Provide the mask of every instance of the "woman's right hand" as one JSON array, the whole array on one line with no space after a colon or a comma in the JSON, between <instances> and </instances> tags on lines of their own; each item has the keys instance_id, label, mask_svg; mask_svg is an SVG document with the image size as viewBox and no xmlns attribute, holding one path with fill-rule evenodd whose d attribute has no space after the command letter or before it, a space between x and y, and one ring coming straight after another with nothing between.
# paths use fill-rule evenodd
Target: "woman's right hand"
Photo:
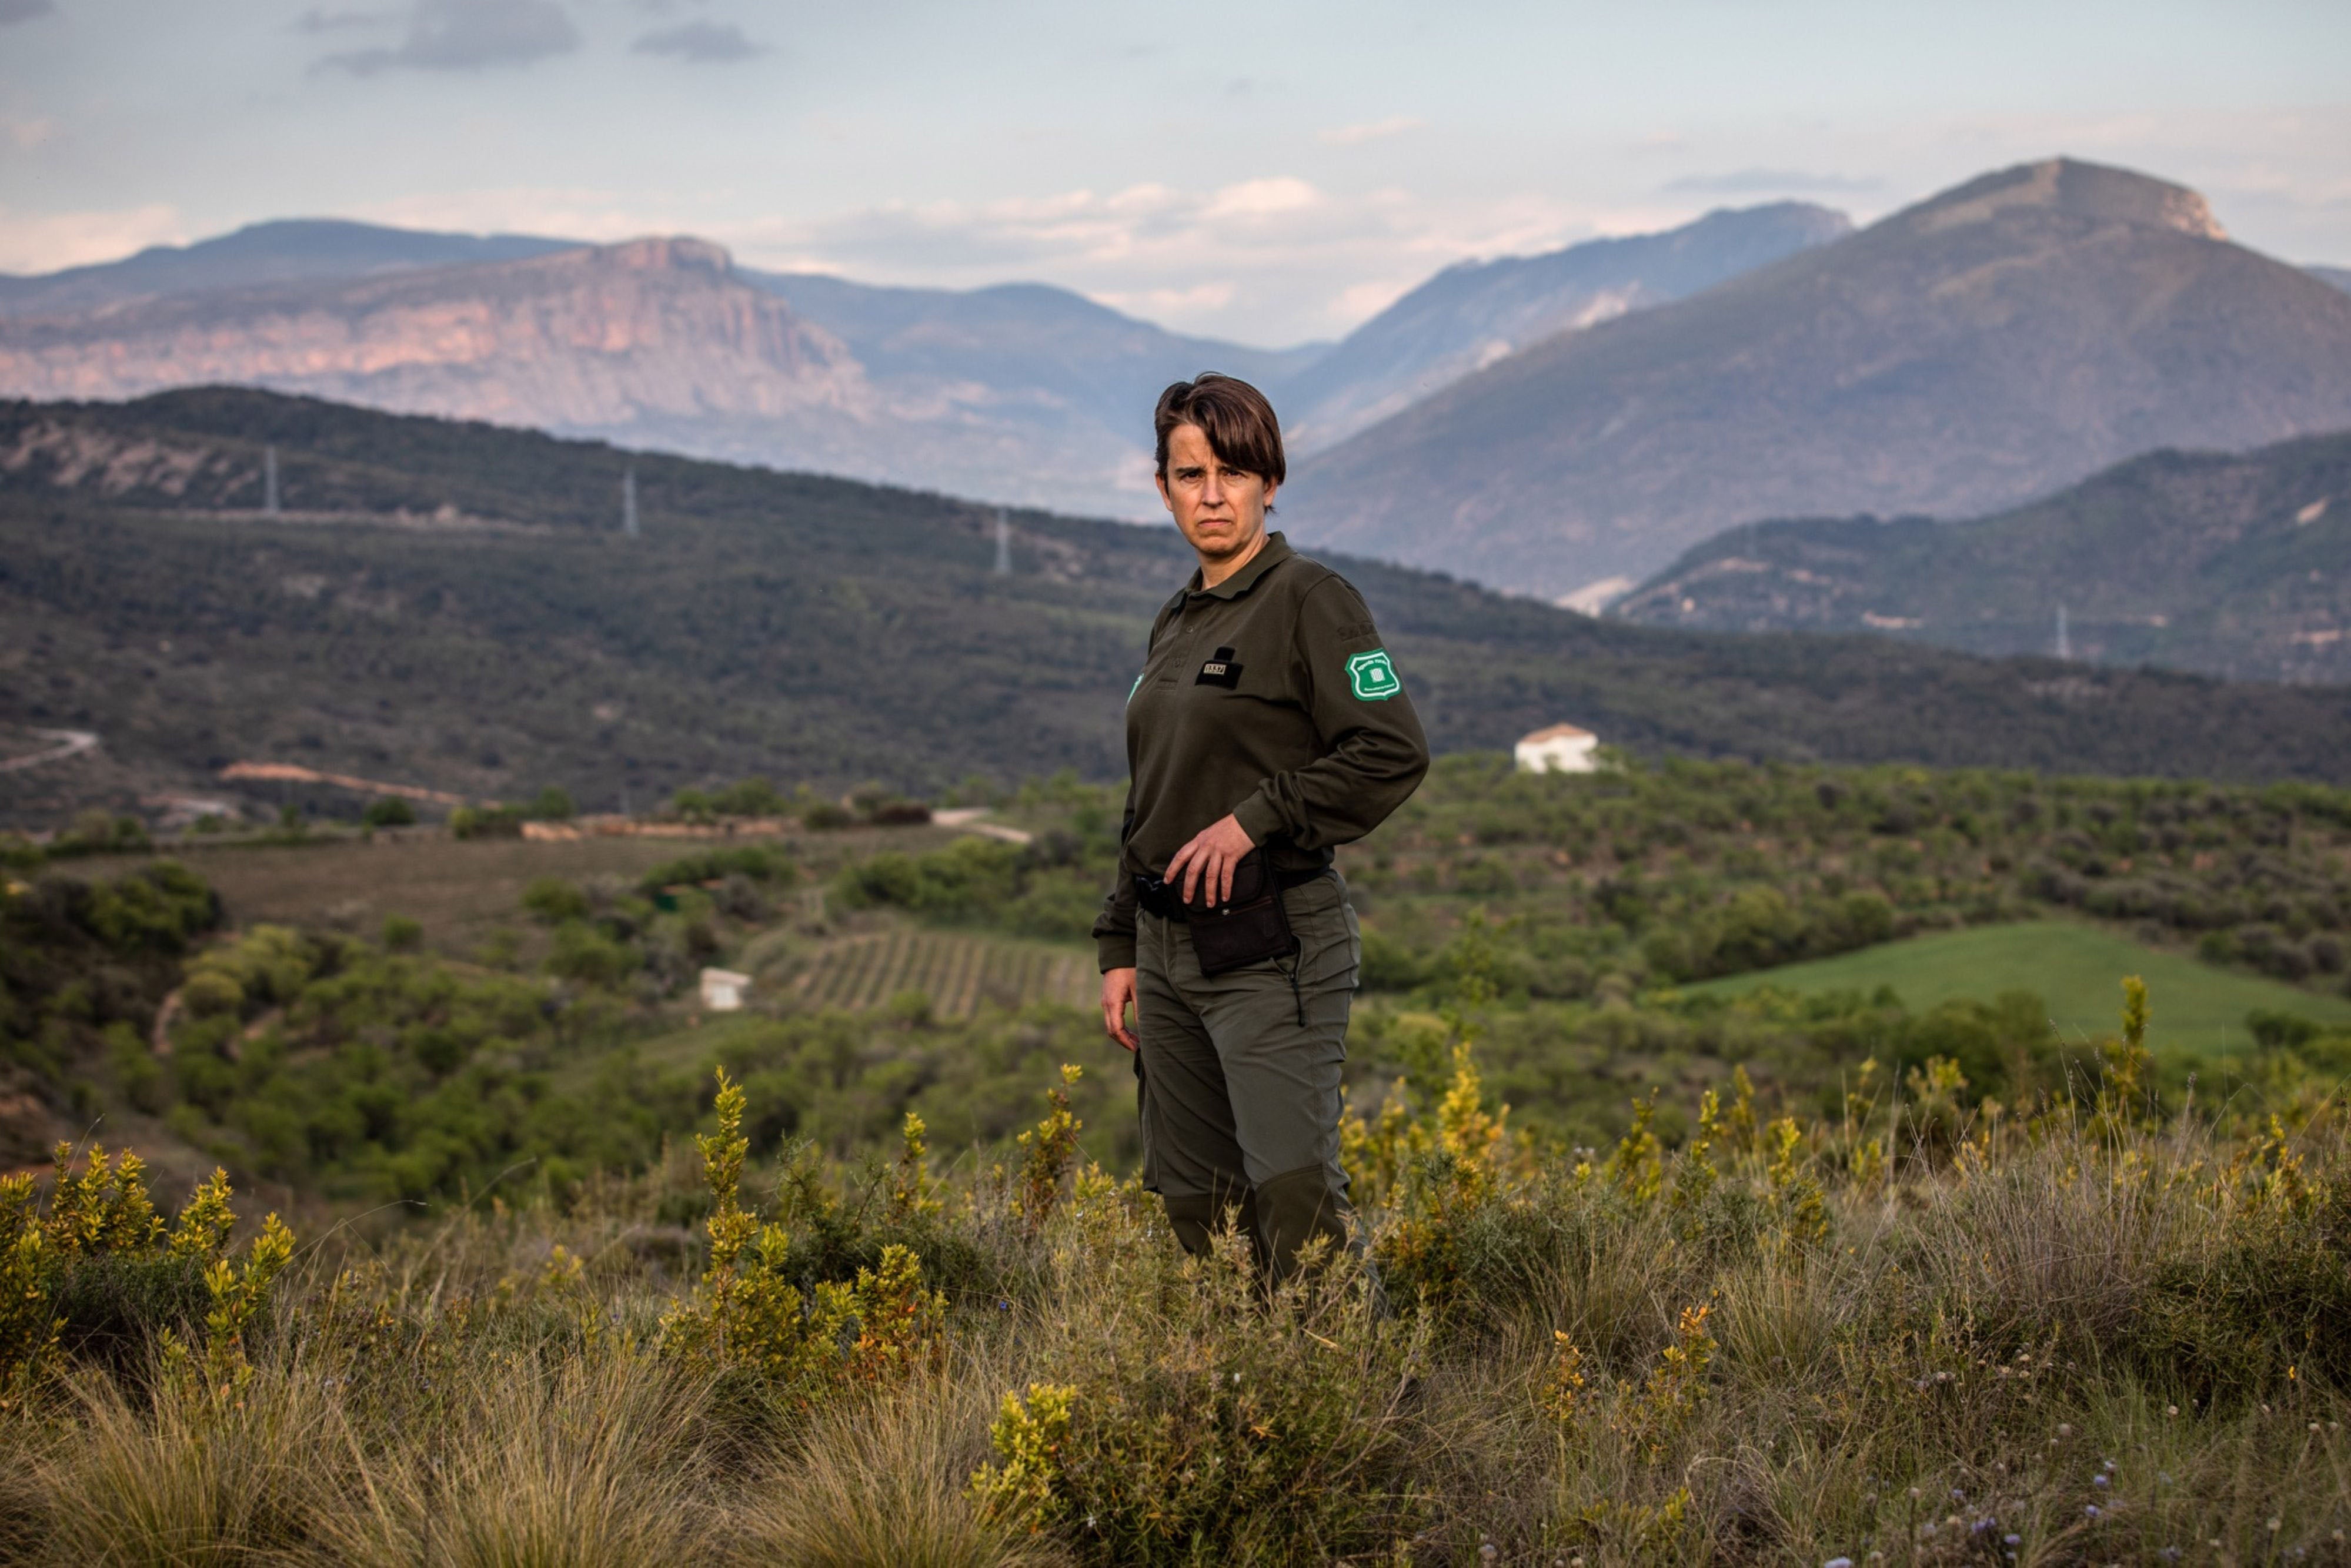
<instances>
[{"instance_id":1,"label":"woman's right hand","mask_svg":"<svg viewBox=\"0 0 2351 1568\"><path fill-rule=\"evenodd\" d=\"M1125 1017L1128 1007L1134 1002L1136 992L1136 969L1131 967L1109 969L1103 973L1101 1000L1102 1018L1106 1032L1129 1051L1136 1051L1138 1044L1136 1035L1126 1027Z\"/></svg>"}]
</instances>

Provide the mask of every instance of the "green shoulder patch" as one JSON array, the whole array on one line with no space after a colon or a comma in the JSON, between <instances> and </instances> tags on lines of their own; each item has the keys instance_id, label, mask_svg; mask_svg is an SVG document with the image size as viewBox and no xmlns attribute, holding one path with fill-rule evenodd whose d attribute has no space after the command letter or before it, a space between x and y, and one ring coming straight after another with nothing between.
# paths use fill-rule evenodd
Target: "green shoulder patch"
<instances>
[{"instance_id":1,"label":"green shoulder patch","mask_svg":"<svg viewBox=\"0 0 2351 1568\"><path fill-rule=\"evenodd\" d=\"M1346 664L1353 695L1361 701L1384 701L1401 691L1401 684L1384 648L1352 655Z\"/></svg>"}]
</instances>

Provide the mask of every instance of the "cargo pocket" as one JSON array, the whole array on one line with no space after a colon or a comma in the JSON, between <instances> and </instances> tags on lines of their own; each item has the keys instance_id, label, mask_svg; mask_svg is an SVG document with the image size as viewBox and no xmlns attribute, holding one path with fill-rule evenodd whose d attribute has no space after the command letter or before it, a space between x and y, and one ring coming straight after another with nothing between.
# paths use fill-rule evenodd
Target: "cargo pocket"
<instances>
[{"instance_id":1,"label":"cargo pocket","mask_svg":"<svg viewBox=\"0 0 2351 1568\"><path fill-rule=\"evenodd\" d=\"M1131 1053L1133 1071L1136 1084L1137 1120L1141 1145L1141 1179L1144 1190L1158 1192L1153 1132L1153 1120L1149 1102L1150 1090L1143 1061L1143 1054L1138 1041L1137 1049Z\"/></svg>"},{"instance_id":2,"label":"cargo pocket","mask_svg":"<svg viewBox=\"0 0 2351 1568\"><path fill-rule=\"evenodd\" d=\"M1360 935L1354 914L1345 896L1343 884L1333 874L1302 884L1284 894L1300 943L1295 973L1301 1024L1334 1025L1342 1034L1360 970Z\"/></svg>"}]
</instances>

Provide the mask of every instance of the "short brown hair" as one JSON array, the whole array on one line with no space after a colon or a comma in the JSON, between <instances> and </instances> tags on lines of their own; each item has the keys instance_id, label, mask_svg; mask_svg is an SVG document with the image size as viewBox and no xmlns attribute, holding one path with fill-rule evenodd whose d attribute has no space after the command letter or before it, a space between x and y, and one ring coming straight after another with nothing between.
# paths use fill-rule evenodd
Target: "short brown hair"
<instances>
[{"instance_id":1,"label":"short brown hair","mask_svg":"<svg viewBox=\"0 0 2351 1568\"><path fill-rule=\"evenodd\" d=\"M1203 372L1196 380L1173 383L1160 395L1155 415L1156 472L1164 477L1167 471L1171 434L1181 424L1193 424L1202 429L1216 457L1234 467L1258 475L1272 486L1286 478L1286 465L1279 422L1268 399L1251 384L1217 372Z\"/></svg>"}]
</instances>

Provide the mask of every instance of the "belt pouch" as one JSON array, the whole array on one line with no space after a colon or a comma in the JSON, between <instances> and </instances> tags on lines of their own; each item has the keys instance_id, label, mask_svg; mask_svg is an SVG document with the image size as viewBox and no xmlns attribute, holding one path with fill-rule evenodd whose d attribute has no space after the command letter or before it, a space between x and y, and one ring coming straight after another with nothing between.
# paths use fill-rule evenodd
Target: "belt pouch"
<instances>
[{"instance_id":1,"label":"belt pouch","mask_svg":"<svg viewBox=\"0 0 2351 1568\"><path fill-rule=\"evenodd\" d=\"M1253 852L1238 862L1229 903L1186 912L1195 952L1203 977L1215 977L1260 962L1298 955L1301 946L1290 925L1279 884L1259 852Z\"/></svg>"}]
</instances>

